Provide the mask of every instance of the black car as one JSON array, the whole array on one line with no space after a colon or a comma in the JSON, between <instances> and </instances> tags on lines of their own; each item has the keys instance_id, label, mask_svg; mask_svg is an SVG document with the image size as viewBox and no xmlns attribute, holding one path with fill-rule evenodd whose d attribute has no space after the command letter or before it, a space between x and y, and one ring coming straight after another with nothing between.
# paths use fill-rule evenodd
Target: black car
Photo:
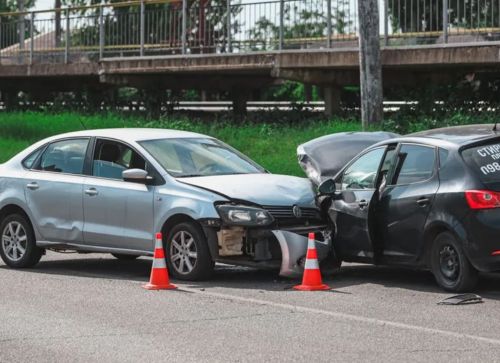
<instances>
[{"instance_id":1,"label":"black car","mask_svg":"<svg viewBox=\"0 0 500 363\"><path fill-rule=\"evenodd\" d=\"M342 167L333 170L324 152L330 152L330 160L335 160L335 142L329 144L327 149L315 150L305 163L300 163L313 182L319 185L320 203L331 221L334 234L334 252L338 262L343 261L398 265L429 268L433 273L438 284L445 290L459 292L471 289L476 285L479 271L485 272L500 271L500 134L494 125L473 125L432 130L399 137L393 135L367 148ZM315 145L313 141L299 147L299 161L304 159L305 151ZM351 137L362 138L362 134L345 134L337 141L347 140ZM319 159L323 160L319 164L310 161ZM328 170L328 176L321 170Z\"/></svg>"}]
</instances>

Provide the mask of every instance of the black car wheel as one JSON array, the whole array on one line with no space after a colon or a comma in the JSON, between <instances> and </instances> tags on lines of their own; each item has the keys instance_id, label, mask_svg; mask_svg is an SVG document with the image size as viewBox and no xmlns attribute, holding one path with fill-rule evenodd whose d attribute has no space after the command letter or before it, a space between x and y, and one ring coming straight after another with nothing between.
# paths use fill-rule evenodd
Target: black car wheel
<instances>
[{"instance_id":1,"label":"black car wheel","mask_svg":"<svg viewBox=\"0 0 500 363\"><path fill-rule=\"evenodd\" d=\"M119 254L112 254L112 256L120 260L124 260L129 261L137 259L140 256L135 255Z\"/></svg>"},{"instance_id":2,"label":"black car wheel","mask_svg":"<svg viewBox=\"0 0 500 363\"><path fill-rule=\"evenodd\" d=\"M338 258L334 252L332 251L326 258L319 263L321 272L324 275L332 276L340 272L342 264L342 260Z\"/></svg>"},{"instance_id":3,"label":"black car wheel","mask_svg":"<svg viewBox=\"0 0 500 363\"><path fill-rule=\"evenodd\" d=\"M31 224L23 215L17 214L13 214L5 218L0 225L1 240L0 243L0 254L3 260L8 266L16 268L25 268L34 266L40 261L44 250L36 246L36 242L33 230Z\"/></svg>"},{"instance_id":4,"label":"black car wheel","mask_svg":"<svg viewBox=\"0 0 500 363\"><path fill-rule=\"evenodd\" d=\"M199 226L192 222L185 222L177 225L167 232L167 238L165 243L169 272L176 278L184 280L202 280L210 277L214 268L214 263L209 252L207 241L203 232Z\"/></svg>"},{"instance_id":5,"label":"black car wheel","mask_svg":"<svg viewBox=\"0 0 500 363\"><path fill-rule=\"evenodd\" d=\"M464 292L473 289L477 283L478 277L478 272L470 263L468 259L465 255L462 247L454 236L450 232L445 232L438 235L434 241L431 252L431 268L437 282L441 287L447 291L454 292Z\"/></svg>"}]
</instances>

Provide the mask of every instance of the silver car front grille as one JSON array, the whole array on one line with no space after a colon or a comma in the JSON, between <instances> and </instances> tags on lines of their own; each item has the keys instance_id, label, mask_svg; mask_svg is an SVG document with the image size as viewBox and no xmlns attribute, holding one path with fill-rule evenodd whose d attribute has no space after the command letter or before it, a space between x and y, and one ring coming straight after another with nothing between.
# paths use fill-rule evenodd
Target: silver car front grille
<instances>
[{"instance_id":1,"label":"silver car front grille","mask_svg":"<svg viewBox=\"0 0 500 363\"><path fill-rule=\"evenodd\" d=\"M320 214L318 210L313 208L299 208L292 206L263 206L263 208L269 212L278 222L281 221L307 220L321 220Z\"/></svg>"}]
</instances>

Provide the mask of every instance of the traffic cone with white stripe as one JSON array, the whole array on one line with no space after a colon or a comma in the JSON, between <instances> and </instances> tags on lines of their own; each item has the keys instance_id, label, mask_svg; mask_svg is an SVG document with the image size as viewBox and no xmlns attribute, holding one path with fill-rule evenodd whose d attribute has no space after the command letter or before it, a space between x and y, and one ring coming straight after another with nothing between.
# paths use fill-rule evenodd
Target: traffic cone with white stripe
<instances>
[{"instance_id":1,"label":"traffic cone with white stripe","mask_svg":"<svg viewBox=\"0 0 500 363\"><path fill-rule=\"evenodd\" d=\"M146 289L151 290L159 290L176 289L177 287L169 282L169 277L166 263L165 254L162 241L162 236L161 232L156 234L155 248L152 269L151 273L150 282L142 287Z\"/></svg>"},{"instance_id":2,"label":"traffic cone with white stripe","mask_svg":"<svg viewBox=\"0 0 500 363\"><path fill-rule=\"evenodd\" d=\"M331 289L328 285L322 283L322 279L317 256L317 252L315 244L315 233L309 233L308 243L308 247L303 277L302 284L293 287L295 290L308 291L328 290Z\"/></svg>"}]
</instances>

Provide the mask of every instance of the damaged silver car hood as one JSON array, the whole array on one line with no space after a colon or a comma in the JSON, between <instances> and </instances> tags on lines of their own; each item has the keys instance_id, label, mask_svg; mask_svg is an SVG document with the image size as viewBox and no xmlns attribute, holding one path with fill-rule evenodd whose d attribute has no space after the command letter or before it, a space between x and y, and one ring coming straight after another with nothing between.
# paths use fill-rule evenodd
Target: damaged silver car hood
<instances>
[{"instance_id":1,"label":"damaged silver car hood","mask_svg":"<svg viewBox=\"0 0 500 363\"><path fill-rule=\"evenodd\" d=\"M324 136L310 141L298 146L297 153L299 164L306 174L309 179L317 186L326 179L334 177L351 159L368 147L382 141L400 136L398 134L386 132L343 132Z\"/></svg>"},{"instance_id":2,"label":"damaged silver car hood","mask_svg":"<svg viewBox=\"0 0 500 363\"><path fill-rule=\"evenodd\" d=\"M261 173L262 174L247 174L229 175L183 178L179 178L178 181L212 191L234 200L239 200L248 201L256 204L268 206L288 206L297 205L305 207L315 207L315 192L313 186L309 180L303 178L281 175L277 175Z\"/></svg>"}]
</instances>

